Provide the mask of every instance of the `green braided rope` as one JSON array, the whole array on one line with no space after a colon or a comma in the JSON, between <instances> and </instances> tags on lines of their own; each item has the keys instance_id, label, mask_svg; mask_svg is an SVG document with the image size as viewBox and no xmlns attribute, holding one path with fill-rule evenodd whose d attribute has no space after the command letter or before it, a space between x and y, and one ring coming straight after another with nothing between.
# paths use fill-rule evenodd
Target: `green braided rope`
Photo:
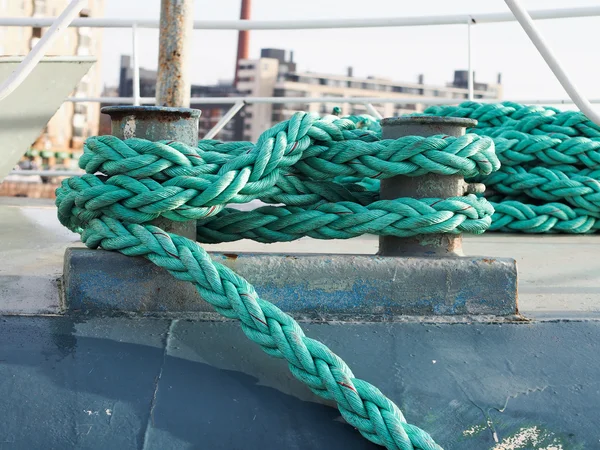
<instances>
[{"instance_id":1,"label":"green braided rope","mask_svg":"<svg viewBox=\"0 0 600 450\"><path fill-rule=\"evenodd\" d=\"M600 214L577 208L573 209L566 205L559 203L549 203L541 205L529 205L516 201L504 201L499 203L491 202L495 210L490 231L519 232L526 231L530 233L566 233L581 234L595 232L600 229Z\"/></svg>"},{"instance_id":2,"label":"green braided rope","mask_svg":"<svg viewBox=\"0 0 600 450\"><path fill-rule=\"evenodd\" d=\"M218 214L197 223L197 241L207 243L229 242L241 239L250 239L260 242L267 243L292 241L307 236L317 239L349 239L366 234L385 235L405 237L428 233L466 233L481 234L490 227L493 210L491 204L484 199L469 194L469 196L444 199L420 199L403 198L391 201L383 200L364 206L349 202L325 203L309 209L294 207L277 207L269 206L258 208L252 211L239 211L235 209L225 209Z\"/></svg>"},{"instance_id":3,"label":"green braided rope","mask_svg":"<svg viewBox=\"0 0 600 450\"><path fill-rule=\"evenodd\" d=\"M297 113L290 119L264 132L256 144L203 141L195 148L171 141L151 142L139 139L122 140L109 136L88 139L79 163L89 174L65 180L57 192L58 219L70 229L81 234L82 241L90 248L100 247L133 256L143 256L169 271L177 278L194 283L202 296L223 316L240 320L243 331L269 354L287 360L292 373L323 398L335 400L343 417L369 440L391 449L441 449L426 432L406 422L397 406L370 384L354 378L348 367L324 345L306 337L296 322L271 304L259 298L249 283L226 268L213 262L196 243L147 224L160 216L175 221L200 219L201 240L209 242L247 237L268 242L291 240L307 235L323 239L348 238L368 233L402 236L426 233L482 233L490 226L493 207L484 199L473 196L445 199L399 199L391 201L377 201L378 195L364 179L367 175L371 181L400 175L417 176L427 173L452 174L480 177L490 174L500 166L491 138L474 135L462 136L409 137L382 141L372 121ZM223 208L230 203L243 203L256 199L271 203L284 203L285 207L266 207L247 214Z\"/></svg>"},{"instance_id":4,"label":"green braided rope","mask_svg":"<svg viewBox=\"0 0 600 450\"><path fill-rule=\"evenodd\" d=\"M138 139L124 141L108 136L88 139L80 163L89 175L64 181L57 191L58 217L65 226L81 234L82 241L90 248L100 247L133 256L144 256L179 279L192 282L203 297L223 316L239 320L245 334L272 356L287 359L291 373L323 398L335 400L343 417L366 438L389 449L440 449L426 432L407 423L397 406L371 385L354 377L345 363L324 345L305 336L295 320L258 296L250 283L213 261L196 243L147 224L160 216L176 221L199 219L198 239L207 243L249 238L264 242L290 241L305 236L323 239L345 239L367 233L400 236L428 233L481 233L490 227L505 231L594 233L600 216L600 185L597 174L600 129L581 114L513 104L487 105L468 103L455 107L438 107L425 113L476 118L481 121L477 129L463 137L436 136L428 138L409 137L382 141L379 122L366 116L343 118L300 113L264 132L257 143L202 141L196 149L176 142L150 142ZM486 181L492 190L508 196L526 196L550 203L536 205L507 199L493 205L484 199L471 196L447 199L402 199L378 201L378 180L399 175L418 176L428 173L457 174ZM243 203L257 199L270 203L284 203L283 207L268 206L247 213L224 208L227 203ZM556 200L572 203L574 209ZM500 150L495 154L494 140ZM91 175L99 171L107 176Z\"/></svg>"},{"instance_id":5,"label":"green braided rope","mask_svg":"<svg viewBox=\"0 0 600 450\"><path fill-rule=\"evenodd\" d=\"M473 177L486 183L487 190L485 195L491 200L497 193L511 197L519 197L519 201L506 199L493 203L496 212L493 216L491 230L504 231L518 231L530 233L556 232L573 233L591 233L597 231L597 215L599 206L600 158L600 127L592 122L582 112L572 111L562 112L554 108L522 105L506 102L499 104L485 104L467 102L457 106L434 106L426 109L425 114L474 118L480 122L470 133L492 137L494 141L497 155L502 165L501 170L486 177Z\"/></svg>"},{"instance_id":6,"label":"green braided rope","mask_svg":"<svg viewBox=\"0 0 600 450\"><path fill-rule=\"evenodd\" d=\"M534 199L522 194L515 196L491 195L486 197L493 210L492 221L489 231L540 233L559 233L580 234L593 233L600 229L600 213L577 207L573 208L563 203L555 202L537 205L531 203ZM207 225L208 230L198 228L198 240L213 243L227 241L233 236L219 234L211 230L217 229L215 224ZM366 178L362 180L350 177L345 179L340 179L339 182L347 182L360 186L366 191L372 192L378 199L380 181ZM243 238L266 242L276 242L266 240L264 236L255 237L249 232ZM233 234L231 230L227 228L226 232ZM474 231L469 231L474 234L480 234ZM373 234L379 234L375 230ZM226 208L225 212L230 212Z\"/></svg>"},{"instance_id":7,"label":"green braided rope","mask_svg":"<svg viewBox=\"0 0 600 450\"><path fill-rule=\"evenodd\" d=\"M491 185L497 191L505 195L518 195L523 193L534 199L552 202L563 200L578 208L595 213L600 212L600 182L598 178L600 171L578 170L572 166L558 166L552 168L536 167L529 169L518 167L504 167L499 171L484 178L481 182ZM587 176L582 174L592 175Z\"/></svg>"}]
</instances>

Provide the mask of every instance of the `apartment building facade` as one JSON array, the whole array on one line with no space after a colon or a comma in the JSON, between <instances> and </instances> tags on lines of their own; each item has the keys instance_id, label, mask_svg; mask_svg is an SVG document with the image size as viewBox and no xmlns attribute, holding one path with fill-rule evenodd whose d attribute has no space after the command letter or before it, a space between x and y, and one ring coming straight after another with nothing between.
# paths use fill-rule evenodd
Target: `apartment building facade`
<instances>
[{"instance_id":1,"label":"apartment building facade","mask_svg":"<svg viewBox=\"0 0 600 450\"><path fill-rule=\"evenodd\" d=\"M466 83L466 71L455 71L453 81L441 86L424 84L423 75L414 83L397 81L377 77L359 78L353 76L352 69L348 68L346 75L337 75L297 71L293 56L286 60L285 51L277 49L263 49L259 59L245 59L238 62L238 89L242 95L254 97L270 97L309 98L322 97L331 98L331 102L321 103L292 103L270 104L262 103L247 105L241 114L244 125L244 140L255 141L264 130L276 123L287 119L296 111L307 111L322 114L330 114L335 106L341 107L342 115L355 115L368 113L365 105L344 103L343 97L392 98L404 101L401 103L371 103L384 118L422 111L425 107L418 102L419 97L437 97L455 100L468 98L468 91ZM500 99L502 95L502 88L499 75L497 84L474 83L474 99L486 98Z\"/></svg>"}]
</instances>

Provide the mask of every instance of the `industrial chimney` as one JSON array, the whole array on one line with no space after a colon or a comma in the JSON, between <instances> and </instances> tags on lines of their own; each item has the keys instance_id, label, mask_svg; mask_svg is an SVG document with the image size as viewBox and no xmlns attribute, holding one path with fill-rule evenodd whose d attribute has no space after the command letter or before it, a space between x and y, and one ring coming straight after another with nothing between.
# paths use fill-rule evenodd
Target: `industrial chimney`
<instances>
[{"instance_id":1,"label":"industrial chimney","mask_svg":"<svg viewBox=\"0 0 600 450\"><path fill-rule=\"evenodd\" d=\"M237 86L238 80L238 76L239 64L240 60L244 59L248 59L249 55L249 31L245 30L240 30L238 34L238 42L236 62L235 69L234 86ZM250 20L251 0L242 0L241 3L240 20Z\"/></svg>"}]
</instances>

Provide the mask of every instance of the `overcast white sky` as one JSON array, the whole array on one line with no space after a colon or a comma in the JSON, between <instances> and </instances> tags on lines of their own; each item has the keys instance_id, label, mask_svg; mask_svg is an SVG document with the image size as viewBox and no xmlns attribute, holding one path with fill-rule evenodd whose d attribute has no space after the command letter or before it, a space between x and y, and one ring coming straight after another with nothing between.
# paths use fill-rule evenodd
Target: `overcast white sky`
<instances>
[{"instance_id":1,"label":"overcast white sky","mask_svg":"<svg viewBox=\"0 0 600 450\"><path fill-rule=\"evenodd\" d=\"M299 69L344 74L347 66L353 66L355 76L375 75L402 81L414 81L419 73L424 73L426 83L444 84L452 78L454 69L467 69L466 25L400 28L290 31L251 31L250 36L251 57L258 57L262 47L272 47L293 50ZM472 27L474 68L478 82L495 82L497 72L502 72L506 99L567 97L565 93L516 21L515 23L483 24ZM305 19L375 17L395 17L509 11L503 0L301 0L252 0L252 19ZM598 31L600 27L600 18L575 19L538 21L542 32L575 81L588 97L600 98L600 57ZM192 82L206 84L232 78L238 33L234 31L198 31L193 34ZM104 31L103 72L105 84L116 84L120 55L130 53L131 32L127 30L108 29ZM105 16L113 18L126 17L159 18L160 0L105 0ZM195 19L235 19L239 17L240 0L195 0ZM141 67L156 68L158 55L158 30L140 30ZM524 0L528 10L600 5L599 0Z\"/></svg>"}]
</instances>

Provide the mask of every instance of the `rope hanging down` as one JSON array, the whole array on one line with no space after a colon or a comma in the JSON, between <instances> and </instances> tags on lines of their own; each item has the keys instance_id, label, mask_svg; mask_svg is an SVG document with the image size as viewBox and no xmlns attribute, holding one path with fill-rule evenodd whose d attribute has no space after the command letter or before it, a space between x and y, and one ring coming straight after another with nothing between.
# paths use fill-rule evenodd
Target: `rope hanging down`
<instances>
[{"instance_id":1,"label":"rope hanging down","mask_svg":"<svg viewBox=\"0 0 600 450\"><path fill-rule=\"evenodd\" d=\"M65 180L57 192L58 215L61 223L80 234L83 242L90 248L100 247L132 256L144 256L179 279L194 283L201 296L225 317L239 320L245 334L271 356L287 359L291 373L322 398L335 400L344 419L368 439L389 449L441 449L425 431L407 423L398 407L372 385L354 377L347 365L323 344L305 336L297 322L270 303L260 298L249 283L224 266L214 262L197 243L148 224L160 216L177 221L201 218L201 240L216 241L248 236L263 241L292 240L307 234L321 239L348 238L366 233L408 236L416 233L463 232L482 233L490 224L493 210L487 200L473 196L445 199L402 199L379 201L362 177L371 177L372 181L397 175L419 176L424 173L459 174L470 176L487 176L499 167L491 138L474 135L459 137L439 136L430 138L410 137L381 142L377 132L362 128L364 121L297 113L290 119L264 132L256 144L203 141L196 149L176 142L151 142L139 139L121 140L108 136L88 139L80 164L89 174ZM253 212L252 221L240 220L224 205L247 202L254 199L270 203L284 203L284 207L271 206ZM101 171L106 177L91 175Z\"/></svg>"}]
</instances>

